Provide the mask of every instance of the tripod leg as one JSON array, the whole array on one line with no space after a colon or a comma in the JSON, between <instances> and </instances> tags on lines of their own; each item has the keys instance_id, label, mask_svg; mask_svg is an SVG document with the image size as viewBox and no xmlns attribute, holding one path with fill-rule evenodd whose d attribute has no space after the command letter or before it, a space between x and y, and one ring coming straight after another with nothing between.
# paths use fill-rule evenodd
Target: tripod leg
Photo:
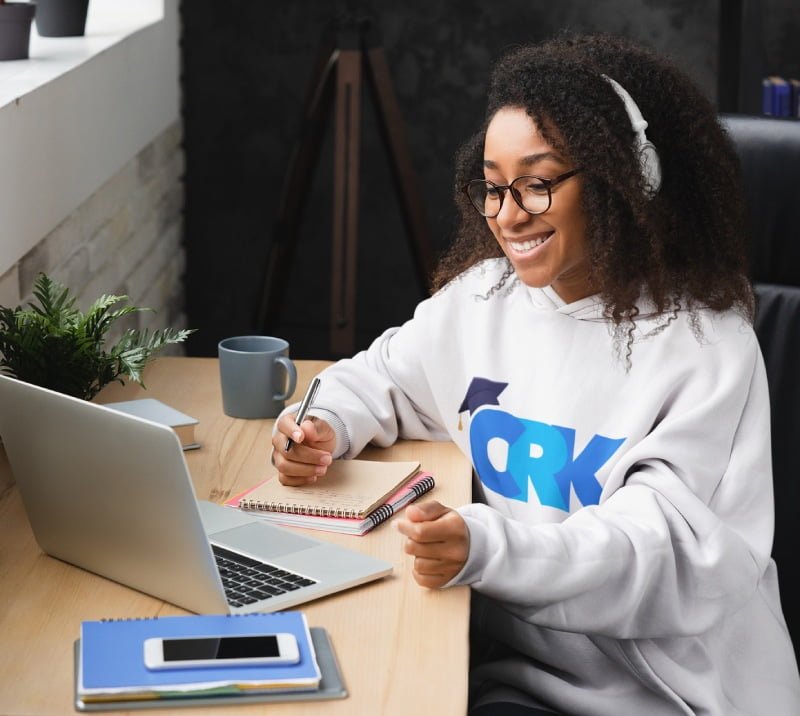
<instances>
[{"instance_id":1,"label":"tripod leg","mask_svg":"<svg viewBox=\"0 0 800 716\"><path fill-rule=\"evenodd\" d=\"M394 181L401 200L401 209L408 236L410 240L412 253L421 287L425 291L433 269L434 259L420 192L411 163L407 135L393 87L390 73L384 49L372 39L366 53L366 63L371 87L376 100L376 107L384 143L390 158Z\"/></svg>"},{"instance_id":2,"label":"tripod leg","mask_svg":"<svg viewBox=\"0 0 800 716\"><path fill-rule=\"evenodd\" d=\"M289 271L294 255L306 186L319 156L323 133L325 115L332 103L333 77L337 54L332 36L324 41L312 72L312 78L306 100L300 136L290 158L289 167L283 189L261 286L261 294L255 320L256 329L268 333L277 319L286 290Z\"/></svg>"},{"instance_id":3,"label":"tripod leg","mask_svg":"<svg viewBox=\"0 0 800 716\"><path fill-rule=\"evenodd\" d=\"M355 311L358 229L361 84L362 53L356 49L341 49L337 59L334 150L334 185L332 247L330 346L333 353L344 355L353 354L355 347Z\"/></svg>"}]
</instances>

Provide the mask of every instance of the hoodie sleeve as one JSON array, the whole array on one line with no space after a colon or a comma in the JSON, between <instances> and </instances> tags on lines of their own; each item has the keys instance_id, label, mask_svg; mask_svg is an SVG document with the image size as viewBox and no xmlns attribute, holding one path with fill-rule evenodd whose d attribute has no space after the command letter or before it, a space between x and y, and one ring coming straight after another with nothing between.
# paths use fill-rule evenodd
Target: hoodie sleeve
<instances>
[{"instance_id":1,"label":"hoodie sleeve","mask_svg":"<svg viewBox=\"0 0 800 716\"><path fill-rule=\"evenodd\" d=\"M509 519L484 504L458 508L468 525L471 547L467 564L450 584L469 584L479 591L503 602L507 609L530 623L561 630L592 633L619 638L651 638L702 633L751 598L769 562L773 527L768 391L763 363L754 335L740 355L727 356L725 370L705 370L701 385L683 385L654 428L620 460L610 478L620 485L599 504L578 510L561 523L532 525Z\"/></svg>"},{"instance_id":2,"label":"hoodie sleeve","mask_svg":"<svg viewBox=\"0 0 800 716\"><path fill-rule=\"evenodd\" d=\"M440 296L421 302L413 318L400 327L388 329L365 350L350 359L341 360L321 373L321 385L311 414L327 419L337 433L337 447L333 457L353 458L369 443L384 447L393 444L397 439L436 440L449 439L433 397L423 355L422 347L431 343L423 338L433 329L432 324L438 322L442 309Z\"/></svg>"},{"instance_id":3,"label":"hoodie sleeve","mask_svg":"<svg viewBox=\"0 0 800 716\"><path fill-rule=\"evenodd\" d=\"M476 330L491 330L495 322L489 305L483 296L507 278L507 263L503 260L491 260L477 265L431 297L418 304L412 318L401 326L388 329L365 350L350 359L340 360L321 373L322 382L311 414L325 419L336 432L338 442L333 457L353 458L369 443L383 447L393 444L397 439L450 440L451 436L442 417L442 406L453 403L452 383L459 375ZM297 410L295 405L287 408L285 412Z\"/></svg>"}]
</instances>

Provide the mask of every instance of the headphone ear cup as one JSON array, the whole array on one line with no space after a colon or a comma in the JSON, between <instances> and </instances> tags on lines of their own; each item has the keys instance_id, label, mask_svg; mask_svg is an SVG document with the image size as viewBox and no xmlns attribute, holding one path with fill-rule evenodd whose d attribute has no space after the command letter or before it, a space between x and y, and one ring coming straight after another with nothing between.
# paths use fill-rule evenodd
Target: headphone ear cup
<instances>
[{"instance_id":1,"label":"headphone ear cup","mask_svg":"<svg viewBox=\"0 0 800 716\"><path fill-rule=\"evenodd\" d=\"M654 145L650 141L646 140L641 145L639 151L639 158L642 174L645 182L647 195L651 198L659 191L662 180L660 161L658 153Z\"/></svg>"}]
</instances>

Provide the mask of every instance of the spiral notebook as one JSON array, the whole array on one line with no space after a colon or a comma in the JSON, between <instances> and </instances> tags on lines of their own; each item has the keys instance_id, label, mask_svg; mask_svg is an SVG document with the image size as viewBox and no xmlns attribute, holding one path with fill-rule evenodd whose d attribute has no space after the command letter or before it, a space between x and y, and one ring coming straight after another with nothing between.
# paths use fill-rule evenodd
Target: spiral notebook
<instances>
[{"instance_id":1,"label":"spiral notebook","mask_svg":"<svg viewBox=\"0 0 800 716\"><path fill-rule=\"evenodd\" d=\"M77 711L110 711L158 708L168 706L194 706L239 704L278 701L341 699L348 695L327 631L320 627L309 627L300 612L284 612L275 614L184 616L102 620L98 622L84 622L81 627L81 639L76 640L74 648L75 670L75 707ZM174 670L158 672L163 675L190 677L192 683L174 684L149 682L157 672L141 672L143 639L153 636L183 636L208 632L212 626L216 633L246 633L264 629L264 625L271 630L291 631L298 640L301 658L298 664L287 667L268 667L270 677L257 688L247 682L258 681L260 667L247 667L247 673L242 674L240 669L194 669L179 673Z\"/></svg>"},{"instance_id":2,"label":"spiral notebook","mask_svg":"<svg viewBox=\"0 0 800 716\"><path fill-rule=\"evenodd\" d=\"M312 515L356 519L363 519L384 502L418 472L421 463L414 461L371 461L355 459L351 460L336 460L329 466L325 476L312 485L295 487L283 485L278 479L276 473L254 489L244 498L239 500L238 507L243 510Z\"/></svg>"},{"instance_id":3,"label":"spiral notebook","mask_svg":"<svg viewBox=\"0 0 800 716\"><path fill-rule=\"evenodd\" d=\"M435 480L432 474L420 471L377 507L362 519L269 511L256 511L256 516L277 524L336 532L346 534L363 535L389 519L392 515L434 488ZM228 507L237 508L250 497L253 492L259 489L260 484L235 496L224 503Z\"/></svg>"},{"instance_id":4,"label":"spiral notebook","mask_svg":"<svg viewBox=\"0 0 800 716\"><path fill-rule=\"evenodd\" d=\"M162 700L191 696L240 695L262 691L272 692L312 691L318 688L321 675L305 615L297 610L265 614L231 615L187 615L87 621L82 622L77 680L79 697L86 703L119 699ZM297 664L261 666L216 666L151 670L145 666L143 642L150 638L252 635L287 632L295 636L301 657Z\"/></svg>"}]
</instances>

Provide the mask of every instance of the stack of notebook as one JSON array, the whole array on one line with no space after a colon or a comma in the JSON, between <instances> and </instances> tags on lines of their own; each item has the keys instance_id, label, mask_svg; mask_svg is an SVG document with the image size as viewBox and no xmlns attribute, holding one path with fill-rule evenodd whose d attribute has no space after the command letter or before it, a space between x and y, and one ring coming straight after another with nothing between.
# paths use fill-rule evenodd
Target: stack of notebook
<instances>
[{"instance_id":1,"label":"stack of notebook","mask_svg":"<svg viewBox=\"0 0 800 716\"><path fill-rule=\"evenodd\" d=\"M275 475L225 502L226 506L245 510L265 519L280 524L352 534L363 535L387 520L398 511L434 487L434 478L429 472L419 471L420 463L413 461L397 461L337 460L328 469L326 474L313 485L295 487L283 486Z\"/></svg>"},{"instance_id":2,"label":"stack of notebook","mask_svg":"<svg viewBox=\"0 0 800 716\"><path fill-rule=\"evenodd\" d=\"M190 701L195 704L241 703L250 701L340 698L346 695L326 633L322 630L309 630L304 613L294 611L265 614L231 615L201 615L94 621L82 623L80 640L76 644L76 709L81 710L101 710L125 708L134 704L138 707L162 707ZM295 637L299 651L299 660L291 664L234 666L220 661L220 666L169 668L151 668L145 656L145 641L156 637L164 639L274 634L289 633Z\"/></svg>"}]
</instances>

